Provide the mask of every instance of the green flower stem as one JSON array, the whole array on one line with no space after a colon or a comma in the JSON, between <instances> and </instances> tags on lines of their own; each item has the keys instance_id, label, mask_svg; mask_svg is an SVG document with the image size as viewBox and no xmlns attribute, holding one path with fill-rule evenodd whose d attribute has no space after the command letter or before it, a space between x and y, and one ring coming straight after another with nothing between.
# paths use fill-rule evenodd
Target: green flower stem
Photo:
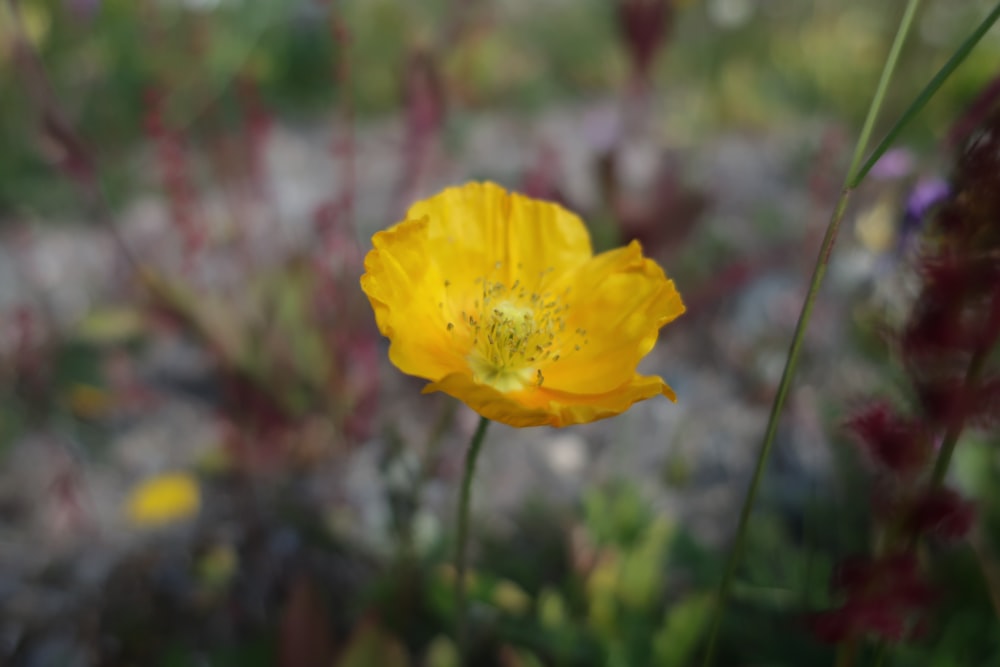
<instances>
[{"instance_id":1,"label":"green flower stem","mask_svg":"<svg viewBox=\"0 0 1000 667\"><path fill-rule=\"evenodd\" d=\"M835 667L850 667L854 664L858 648L857 644L852 642L853 643L842 644L838 646L836 656Z\"/></svg>"},{"instance_id":2,"label":"green flower stem","mask_svg":"<svg viewBox=\"0 0 1000 667\"><path fill-rule=\"evenodd\" d=\"M960 46L919 94L885 136L862 166L849 181L849 187L854 188L858 186L881 157L889 148L904 128L923 108L948 78L964 61L972 50L1000 17L1000 1Z\"/></svg>"},{"instance_id":3,"label":"green flower stem","mask_svg":"<svg viewBox=\"0 0 1000 667\"><path fill-rule=\"evenodd\" d=\"M964 426L964 420L956 419L945 432L931 476L929 483L930 489L935 489L941 486L950 464L951 459ZM982 346L974 355L970 361L963 385L967 389L972 388L977 384L987 356L991 346Z\"/></svg>"},{"instance_id":4,"label":"green flower stem","mask_svg":"<svg viewBox=\"0 0 1000 667\"><path fill-rule=\"evenodd\" d=\"M874 667L882 667L887 664L889 649L888 644L883 641L877 646L875 656L873 662Z\"/></svg>"},{"instance_id":5,"label":"green flower stem","mask_svg":"<svg viewBox=\"0 0 1000 667\"><path fill-rule=\"evenodd\" d=\"M461 656L466 657L466 571L468 524L472 481L478 456L485 438L486 431L490 421L482 416L467 450L457 517L457 540L455 558L455 568L456 636Z\"/></svg>"},{"instance_id":6,"label":"green flower stem","mask_svg":"<svg viewBox=\"0 0 1000 667\"><path fill-rule=\"evenodd\" d=\"M829 221L790 346L785 365L773 403L753 474L741 510L735 540L717 594L710 627L708 642L703 662L704 667L712 666L719 631L735 573L743 554L749 519L777 430L779 419L795 373L805 334L830 258L853 187L855 171L860 163L897 62L904 41L911 27L919 0L909 0L892 46L885 62L880 80L868 110L839 199Z\"/></svg>"}]
</instances>

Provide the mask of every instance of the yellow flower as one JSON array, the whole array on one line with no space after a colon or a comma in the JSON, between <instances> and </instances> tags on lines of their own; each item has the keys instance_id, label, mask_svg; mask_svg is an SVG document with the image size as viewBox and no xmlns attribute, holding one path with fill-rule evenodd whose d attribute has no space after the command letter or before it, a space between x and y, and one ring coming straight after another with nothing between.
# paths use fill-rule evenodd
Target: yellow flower
<instances>
[{"instance_id":1,"label":"yellow flower","mask_svg":"<svg viewBox=\"0 0 1000 667\"><path fill-rule=\"evenodd\" d=\"M133 524L141 526L159 526L185 519L198 512L200 505L200 489L194 477L186 473L170 473L153 477L139 484L130 494L126 507L127 515Z\"/></svg>"},{"instance_id":2,"label":"yellow flower","mask_svg":"<svg viewBox=\"0 0 1000 667\"><path fill-rule=\"evenodd\" d=\"M373 249L367 254L361 284L372 305L380 331L390 340L389 360L405 373L430 380L423 392L442 391L461 400L485 417L517 427L585 423L619 414L638 401L662 394L675 401L675 394L659 377L636 374L637 363L654 347L659 329L685 311L679 294L657 263L643 256L638 243L594 256L586 227L578 217L557 205L510 193L492 183L473 183L447 190L410 208L405 220L373 237Z\"/></svg>"}]
</instances>

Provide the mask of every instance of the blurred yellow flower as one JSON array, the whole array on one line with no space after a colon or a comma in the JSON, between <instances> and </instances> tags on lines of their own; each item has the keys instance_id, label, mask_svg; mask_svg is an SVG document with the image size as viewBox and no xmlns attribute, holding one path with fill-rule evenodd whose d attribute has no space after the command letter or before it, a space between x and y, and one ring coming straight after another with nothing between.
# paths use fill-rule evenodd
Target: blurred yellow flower
<instances>
[{"instance_id":1,"label":"blurred yellow flower","mask_svg":"<svg viewBox=\"0 0 1000 667\"><path fill-rule=\"evenodd\" d=\"M520 615L524 614L531 608L532 600L530 596L520 587L514 582L507 580L500 580L495 585L492 592L492 600L497 607L508 613L515 615Z\"/></svg>"},{"instance_id":2,"label":"blurred yellow flower","mask_svg":"<svg viewBox=\"0 0 1000 667\"><path fill-rule=\"evenodd\" d=\"M72 386L69 393L69 406L74 415L82 419L98 419L107 415L114 406L113 398L109 393L98 387L79 383Z\"/></svg>"},{"instance_id":3,"label":"blurred yellow flower","mask_svg":"<svg viewBox=\"0 0 1000 667\"><path fill-rule=\"evenodd\" d=\"M169 473L149 478L133 489L126 504L126 512L132 523L141 526L159 526L189 518L198 512L200 505L200 488L195 478L187 473Z\"/></svg>"},{"instance_id":4,"label":"blurred yellow flower","mask_svg":"<svg viewBox=\"0 0 1000 667\"><path fill-rule=\"evenodd\" d=\"M659 329L685 311L679 294L657 263L643 256L638 243L594 256L586 226L577 216L556 205L509 193L493 183L473 183L447 190L410 208L404 221L373 236L373 249L367 254L361 284L372 305L379 329L391 341L389 358L402 372L430 380L423 392L442 391L465 402L484 417L517 427L585 423L619 414L638 401L662 394L676 401L674 393L659 377L636 374L637 363L654 347Z\"/></svg>"}]
</instances>

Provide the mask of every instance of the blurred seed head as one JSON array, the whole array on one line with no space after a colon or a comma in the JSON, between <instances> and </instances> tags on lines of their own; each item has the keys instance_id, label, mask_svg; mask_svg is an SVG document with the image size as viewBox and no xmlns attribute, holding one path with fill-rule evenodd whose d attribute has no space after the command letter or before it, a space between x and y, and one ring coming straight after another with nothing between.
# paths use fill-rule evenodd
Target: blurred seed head
<instances>
[{"instance_id":1,"label":"blurred seed head","mask_svg":"<svg viewBox=\"0 0 1000 667\"><path fill-rule=\"evenodd\" d=\"M896 553L877 558L858 558L846 560L838 566L831 578L831 590L845 599L841 606L833 610L813 615L809 620L809 625L821 640L833 643L869 637L895 642L917 636L924 626L923 617L929 604L935 600L935 593L924 580L915 555L908 553Z\"/></svg>"},{"instance_id":2,"label":"blurred seed head","mask_svg":"<svg viewBox=\"0 0 1000 667\"><path fill-rule=\"evenodd\" d=\"M672 0L619 0L617 4L617 21L635 74L642 80L647 80L657 55L662 48L672 27L674 18L674 4Z\"/></svg>"},{"instance_id":3,"label":"blurred seed head","mask_svg":"<svg viewBox=\"0 0 1000 667\"><path fill-rule=\"evenodd\" d=\"M894 408L884 402L878 402L855 416L848 422L848 427L858 440L868 458L876 465L885 471L903 476L919 473L928 463L931 451L930 436L919 421L901 416Z\"/></svg>"},{"instance_id":4,"label":"blurred seed head","mask_svg":"<svg viewBox=\"0 0 1000 667\"><path fill-rule=\"evenodd\" d=\"M946 540L957 540L966 536L971 528L975 519L975 507L973 503L962 498L956 491L946 488L930 489L914 503L910 515L910 528L914 534L931 536Z\"/></svg>"}]
</instances>

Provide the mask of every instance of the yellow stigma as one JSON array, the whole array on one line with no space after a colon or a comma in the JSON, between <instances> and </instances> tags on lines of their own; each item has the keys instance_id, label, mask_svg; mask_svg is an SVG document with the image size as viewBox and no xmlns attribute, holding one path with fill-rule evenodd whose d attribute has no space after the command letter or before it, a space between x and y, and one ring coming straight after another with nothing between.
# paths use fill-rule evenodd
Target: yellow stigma
<instances>
[{"instance_id":1,"label":"yellow stigma","mask_svg":"<svg viewBox=\"0 0 1000 667\"><path fill-rule=\"evenodd\" d=\"M519 390L532 385L541 386L544 382L543 367L561 359L563 346L569 342L569 348L579 350L579 341L575 346L565 334L565 314L569 307L566 301L569 288L557 297L550 292L531 292L518 278L510 286L480 278L476 280L481 286L481 296L473 300L471 312L461 311L461 323L470 336L472 344L467 360L475 380L505 393ZM448 331L455 330L455 322L448 322ZM583 339L585 332L578 331L574 335Z\"/></svg>"}]
</instances>

